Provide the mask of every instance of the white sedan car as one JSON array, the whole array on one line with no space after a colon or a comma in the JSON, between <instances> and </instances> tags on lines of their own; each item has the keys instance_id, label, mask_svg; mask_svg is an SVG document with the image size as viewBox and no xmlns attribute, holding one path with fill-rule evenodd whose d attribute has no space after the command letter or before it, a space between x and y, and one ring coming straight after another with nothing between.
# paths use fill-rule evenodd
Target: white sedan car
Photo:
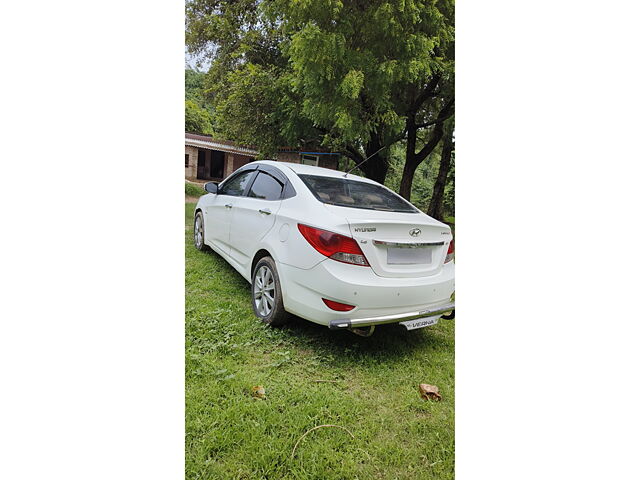
<instances>
[{"instance_id":1,"label":"white sedan car","mask_svg":"<svg viewBox=\"0 0 640 480\"><path fill-rule=\"evenodd\" d=\"M212 182L205 184L206 195L200 197L195 209L194 230L194 246L200 250L209 247L219 254L251 284L253 310L262 321L273 326L285 324L289 313L334 329L347 329L363 335L370 335L377 324L402 323L408 330L435 324L442 315L453 315L454 270L452 233L448 226L426 215L394 192L374 181L344 172L298 164L270 161L257 161L244 166L219 184Z\"/></svg>"}]
</instances>

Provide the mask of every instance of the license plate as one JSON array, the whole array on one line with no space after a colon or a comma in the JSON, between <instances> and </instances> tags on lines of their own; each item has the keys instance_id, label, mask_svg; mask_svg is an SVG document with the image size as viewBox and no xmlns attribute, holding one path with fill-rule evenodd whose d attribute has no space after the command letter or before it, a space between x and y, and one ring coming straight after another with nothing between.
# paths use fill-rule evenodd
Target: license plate
<instances>
[{"instance_id":1,"label":"license plate","mask_svg":"<svg viewBox=\"0 0 640 480\"><path fill-rule=\"evenodd\" d=\"M399 322L399 324L404 326L408 330L412 330L426 327L431 326L437 324L440 317L440 315L428 317L407 321L403 322Z\"/></svg>"},{"instance_id":2,"label":"license plate","mask_svg":"<svg viewBox=\"0 0 640 480\"><path fill-rule=\"evenodd\" d=\"M430 264L432 259L432 250L429 248L397 248L389 247L387 250L387 264Z\"/></svg>"}]
</instances>

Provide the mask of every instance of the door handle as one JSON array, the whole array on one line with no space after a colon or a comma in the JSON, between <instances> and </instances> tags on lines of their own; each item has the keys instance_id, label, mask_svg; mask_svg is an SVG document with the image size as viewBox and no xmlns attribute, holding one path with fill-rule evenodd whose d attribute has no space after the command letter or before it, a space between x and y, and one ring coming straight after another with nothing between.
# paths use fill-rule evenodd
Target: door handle
<instances>
[{"instance_id":1,"label":"door handle","mask_svg":"<svg viewBox=\"0 0 640 480\"><path fill-rule=\"evenodd\" d=\"M270 215L272 212L268 209L259 209L258 211L263 214Z\"/></svg>"},{"instance_id":2,"label":"door handle","mask_svg":"<svg viewBox=\"0 0 640 480\"><path fill-rule=\"evenodd\" d=\"M225 204L225 208L232 208L232 205L230 204Z\"/></svg>"}]
</instances>

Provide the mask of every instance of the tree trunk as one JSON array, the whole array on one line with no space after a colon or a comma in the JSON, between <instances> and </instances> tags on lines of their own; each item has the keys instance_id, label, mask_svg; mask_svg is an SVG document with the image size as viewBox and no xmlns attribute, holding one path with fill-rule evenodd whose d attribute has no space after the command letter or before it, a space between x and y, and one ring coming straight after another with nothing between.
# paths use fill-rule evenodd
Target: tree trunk
<instances>
[{"instance_id":1,"label":"tree trunk","mask_svg":"<svg viewBox=\"0 0 640 480\"><path fill-rule=\"evenodd\" d=\"M384 184L389 167L388 156L388 149L384 148L381 139L376 136L372 136L371 140L365 145L365 158L371 157L358 168L364 173L366 177L379 183Z\"/></svg>"},{"instance_id":2,"label":"tree trunk","mask_svg":"<svg viewBox=\"0 0 640 480\"><path fill-rule=\"evenodd\" d=\"M408 137L404 168L400 186L400 195L410 202L411 196L411 189L416 169L435 148L442 138L443 132L443 127L441 123L435 125L434 129L429 140L419 152L415 152L417 129L410 129L408 132Z\"/></svg>"},{"instance_id":3,"label":"tree trunk","mask_svg":"<svg viewBox=\"0 0 640 480\"><path fill-rule=\"evenodd\" d=\"M427 214L432 217L442 221L444 216L443 213L444 194L447 178L451 164L451 156L453 149L453 127L447 129L444 137L438 175L433 188L433 192Z\"/></svg>"},{"instance_id":4,"label":"tree trunk","mask_svg":"<svg viewBox=\"0 0 640 480\"><path fill-rule=\"evenodd\" d=\"M411 193L412 185L416 169L419 164L415 162L415 154L411 155L409 151L407 151L406 158L401 179L400 188L399 194L404 198L409 201L411 200Z\"/></svg>"},{"instance_id":5,"label":"tree trunk","mask_svg":"<svg viewBox=\"0 0 640 480\"><path fill-rule=\"evenodd\" d=\"M368 160L362 165L362 169L365 174L366 178L373 180L381 184L384 184L388 170L389 166L386 157L380 154L376 154Z\"/></svg>"},{"instance_id":6,"label":"tree trunk","mask_svg":"<svg viewBox=\"0 0 640 480\"><path fill-rule=\"evenodd\" d=\"M425 160L438 144L444 133L444 121L453 114L454 102L454 96L447 101L439 112L435 120L420 124L416 123L416 113L426 99L433 90L439 80L435 76L427 89L418 97L413 108L409 112L406 125L407 137L407 146L405 158L405 163L400 188L400 195L410 202L411 196L411 189L416 170L420 164ZM428 140L419 152L415 152L417 135L418 130L430 126L434 127Z\"/></svg>"}]
</instances>

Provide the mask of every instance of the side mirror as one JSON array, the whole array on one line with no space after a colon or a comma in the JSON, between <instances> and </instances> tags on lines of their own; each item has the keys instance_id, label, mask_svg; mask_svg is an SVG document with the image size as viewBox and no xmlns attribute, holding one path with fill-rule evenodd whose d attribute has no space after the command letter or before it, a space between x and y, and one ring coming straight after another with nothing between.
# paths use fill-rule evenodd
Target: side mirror
<instances>
[{"instance_id":1,"label":"side mirror","mask_svg":"<svg viewBox=\"0 0 640 480\"><path fill-rule=\"evenodd\" d=\"M205 183L204 186L205 191L209 193L216 194L218 193L218 187L217 183L213 182L207 182L209 183Z\"/></svg>"}]
</instances>

